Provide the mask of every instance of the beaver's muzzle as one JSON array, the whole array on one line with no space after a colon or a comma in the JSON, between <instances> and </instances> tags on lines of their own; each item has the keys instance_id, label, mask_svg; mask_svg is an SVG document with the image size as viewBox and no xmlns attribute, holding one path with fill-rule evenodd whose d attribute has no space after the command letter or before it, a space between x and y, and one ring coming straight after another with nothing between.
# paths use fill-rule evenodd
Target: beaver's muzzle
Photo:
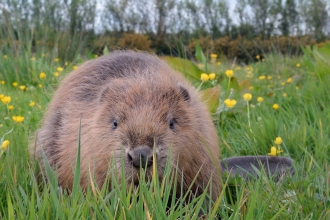
<instances>
[{"instance_id":1,"label":"beaver's muzzle","mask_svg":"<svg viewBox=\"0 0 330 220\"><path fill-rule=\"evenodd\" d=\"M153 149L148 146L138 146L128 152L127 154L129 162L134 166L134 167L139 168L142 166L143 168L147 168L151 166L153 161Z\"/></svg>"}]
</instances>

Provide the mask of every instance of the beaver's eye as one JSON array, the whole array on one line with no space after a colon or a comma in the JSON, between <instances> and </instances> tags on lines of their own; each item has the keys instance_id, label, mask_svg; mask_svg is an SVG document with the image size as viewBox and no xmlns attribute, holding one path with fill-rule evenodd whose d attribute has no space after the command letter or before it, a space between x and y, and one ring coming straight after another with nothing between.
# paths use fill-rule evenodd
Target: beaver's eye
<instances>
[{"instance_id":1,"label":"beaver's eye","mask_svg":"<svg viewBox=\"0 0 330 220\"><path fill-rule=\"evenodd\" d=\"M170 129L172 129L173 130L175 126L174 127L175 123L175 119L173 118L169 120L169 125Z\"/></svg>"},{"instance_id":2,"label":"beaver's eye","mask_svg":"<svg viewBox=\"0 0 330 220\"><path fill-rule=\"evenodd\" d=\"M116 129L118 125L118 122L115 118L112 123L112 129Z\"/></svg>"}]
</instances>

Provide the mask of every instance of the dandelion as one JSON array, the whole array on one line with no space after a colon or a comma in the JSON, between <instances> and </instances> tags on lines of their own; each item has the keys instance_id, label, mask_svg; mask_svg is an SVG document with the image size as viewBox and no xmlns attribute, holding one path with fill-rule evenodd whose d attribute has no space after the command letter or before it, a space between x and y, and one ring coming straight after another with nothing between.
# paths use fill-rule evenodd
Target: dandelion
<instances>
[{"instance_id":1,"label":"dandelion","mask_svg":"<svg viewBox=\"0 0 330 220\"><path fill-rule=\"evenodd\" d=\"M287 83L291 83L292 82L292 78L288 78L287 81Z\"/></svg>"},{"instance_id":2,"label":"dandelion","mask_svg":"<svg viewBox=\"0 0 330 220\"><path fill-rule=\"evenodd\" d=\"M256 55L256 59L260 60L258 59L260 59L260 55Z\"/></svg>"},{"instance_id":3,"label":"dandelion","mask_svg":"<svg viewBox=\"0 0 330 220\"><path fill-rule=\"evenodd\" d=\"M216 74L214 73L210 73L209 75L209 79L212 80L214 80L216 76Z\"/></svg>"},{"instance_id":4,"label":"dandelion","mask_svg":"<svg viewBox=\"0 0 330 220\"><path fill-rule=\"evenodd\" d=\"M250 101L252 98L252 94L248 93L247 93L243 95L244 100L246 101Z\"/></svg>"},{"instance_id":5,"label":"dandelion","mask_svg":"<svg viewBox=\"0 0 330 220\"><path fill-rule=\"evenodd\" d=\"M237 71L241 70L241 68L242 67L238 66L237 67L236 66L234 70Z\"/></svg>"},{"instance_id":6,"label":"dandelion","mask_svg":"<svg viewBox=\"0 0 330 220\"><path fill-rule=\"evenodd\" d=\"M44 86L42 84L38 84L38 87L41 88Z\"/></svg>"},{"instance_id":7,"label":"dandelion","mask_svg":"<svg viewBox=\"0 0 330 220\"><path fill-rule=\"evenodd\" d=\"M35 57L31 57L30 59L31 61L35 61L37 59Z\"/></svg>"},{"instance_id":8,"label":"dandelion","mask_svg":"<svg viewBox=\"0 0 330 220\"><path fill-rule=\"evenodd\" d=\"M11 99L11 97L9 96L5 96L0 100L5 104L6 104L10 103Z\"/></svg>"},{"instance_id":9,"label":"dandelion","mask_svg":"<svg viewBox=\"0 0 330 220\"><path fill-rule=\"evenodd\" d=\"M65 62L65 66L68 66L68 62Z\"/></svg>"},{"instance_id":10,"label":"dandelion","mask_svg":"<svg viewBox=\"0 0 330 220\"><path fill-rule=\"evenodd\" d=\"M3 86L5 83L5 81L3 80L0 82Z\"/></svg>"},{"instance_id":11,"label":"dandelion","mask_svg":"<svg viewBox=\"0 0 330 220\"><path fill-rule=\"evenodd\" d=\"M281 84L283 87L286 83L287 82L282 82Z\"/></svg>"},{"instance_id":12,"label":"dandelion","mask_svg":"<svg viewBox=\"0 0 330 220\"><path fill-rule=\"evenodd\" d=\"M275 156L281 153L282 152L283 152L280 148L276 149L276 147L272 146L270 150L270 153L267 154L270 156Z\"/></svg>"},{"instance_id":13,"label":"dandelion","mask_svg":"<svg viewBox=\"0 0 330 220\"><path fill-rule=\"evenodd\" d=\"M228 108L233 108L236 104L236 100L232 99L234 100L226 99L224 102Z\"/></svg>"},{"instance_id":14,"label":"dandelion","mask_svg":"<svg viewBox=\"0 0 330 220\"><path fill-rule=\"evenodd\" d=\"M6 59L7 59L8 56L7 55L3 55L3 58Z\"/></svg>"},{"instance_id":15,"label":"dandelion","mask_svg":"<svg viewBox=\"0 0 330 220\"><path fill-rule=\"evenodd\" d=\"M276 140L275 138L274 142L276 145L280 145L282 142L282 141L281 137L276 137Z\"/></svg>"},{"instance_id":16,"label":"dandelion","mask_svg":"<svg viewBox=\"0 0 330 220\"><path fill-rule=\"evenodd\" d=\"M57 71L59 72L63 71L63 68L61 67L57 67Z\"/></svg>"},{"instance_id":17,"label":"dandelion","mask_svg":"<svg viewBox=\"0 0 330 220\"><path fill-rule=\"evenodd\" d=\"M216 59L217 58L217 54L212 54L209 56L213 59Z\"/></svg>"},{"instance_id":18,"label":"dandelion","mask_svg":"<svg viewBox=\"0 0 330 220\"><path fill-rule=\"evenodd\" d=\"M20 88L19 89L23 91L26 89L26 86L22 85L18 87Z\"/></svg>"},{"instance_id":19,"label":"dandelion","mask_svg":"<svg viewBox=\"0 0 330 220\"><path fill-rule=\"evenodd\" d=\"M4 94L0 94L0 99L4 98L6 96Z\"/></svg>"},{"instance_id":20,"label":"dandelion","mask_svg":"<svg viewBox=\"0 0 330 220\"><path fill-rule=\"evenodd\" d=\"M277 104L273 104L272 108L275 110L278 110L279 109L279 105Z\"/></svg>"},{"instance_id":21,"label":"dandelion","mask_svg":"<svg viewBox=\"0 0 330 220\"><path fill-rule=\"evenodd\" d=\"M255 87L251 86L250 85L249 90L253 90L254 88Z\"/></svg>"},{"instance_id":22,"label":"dandelion","mask_svg":"<svg viewBox=\"0 0 330 220\"><path fill-rule=\"evenodd\" d=\"M43 72L41 72L39 76L41 80L45 79L46 78L46 74Z\"/></svg>"},{"instance_id":23,"label":"dandelion","mask_svg":"<svg viewBox=\"0 0 330 220\"><path fill-rule=\"evenodd\" d=\"M12 116L12 119L15 121L13 122L20 123L24 120L24 117L22 116Z\"/></svg>"},{"instance_id":24,"label":"dandelion","mask_svg":"<svg viewBox=\"0 0 330 220\"><path fill-rule=\"evenodd\" d=\"M29 106L31 107L35 106L35 102L34 101L30 101Z\"/></svg>"},{"instance_id":25,"label":"dandelion","mask_svg":"<svg viewBox=\"0 0 330 220\"><path fill-rule=\"evenodd\" d=\"M78 67L79 66L73 66L73 70L76 70Z\"/></svg>"},{"instance_id":26,"label":"dandelion","mask_svg":"<svg viewBox=\"0 0 330 220\"><path fill-rule=\"evenodd\" d=\"M209 76L208 74L204 73L202 73L201 76L201 80L204 82L208 81L210 77Z\"/></svg>"},{"instance_id":27,"label":"dandelion","mask_svg":"<svg viewBox=\"0 0 330 220\"><path fill-rule=\"evenodd\" d=\"M59 73L57 72L55 72L53 73L55 77L58 77L59 75Z\"/></svg>"},{"instance_id":28,"label":"dandelion","mask_svg":"<svg viewBox=\"0 0 330 220\"><path fill-rule=\"evenodd\" d=\"M258 77L260 78L258 79L262 80L266 79L266 76L263 75Z\"/></svg>"},{"instance_id":29,"label":"dandelion","mask_svg":"<svg viewBox=\"0 0 330 220\"><path fill-rule=\"evenodd\" d=\"M225 75L229 78L231 78L232 77L234 73L233 70L229 69L231 70L227 70L225 71Z\"/></svg>"},{"instance_id":30,"label":"dandelion","mask_svg":"<svg viewBox=\"0 0 330 220\"><path fill-rule=\"evenodd\" d=\"M59 58L55 58L54 60L55 62L59 62Z\"/></svg>"},{"instance_id":31,"label":"dandelion","mask_svg":"<svg viewBox=\"0 0 330 220\"><path fill-rule=\"evenodd\" d=\"M263 102L264 100L264 98L262 97L258 97L257 100L259 103Z\"/></svg>"},{"instance_id":32,"label":"dandelion","mask_svg":"<svg viewBox=\"0 0 330 220\"><path fill-rule=\"evenodd\" d=\"M297 63L296 66L298 68L300 68L300 63Z\"/></svg>"},{"instance_id":33,"label":"dandelion","mask_svg":"<svg viewBox=\"0 0 330 220\"><path fill-rule=\"evenodd\" d=\"M12 83L13 87L15 87L19 84L16 82L14 82Z\"/></svg>"},{"instance_id":34,"label":"dandelion","mask_svg":"<svg viewBox=\"0 0 330 220\"><path fill-rule=\"evenodd\" d=\"M3 141L3 142L1 146L2 151L6 151L7 150L10 143L8 140L7 140Z\"/></svg>"},{"instance_id":35,"label":"dandelion","mask_svg":"<svg viewBox=\"0 0 330 220\"><path fill-rule=\"evenodd\" d=\"M8 108L9 110L13 110L14 106L13 105L9 105Z\"/></svg>"},{"instance_id":36,"label":"dandelion","mask_svg":"<svg viewBox=\"0 0 330 220\"><path fill-rule=\"evenodd\" d=\"M217 62L217 65L220 66L221 64L221 62Z\"/></svg>"},{"instance_id":37,"label":"dandelion","mask_svg":"<svg viewBox=\"0 0 330 220\"><path fill-rule=\"evenodd\" d=\"M267 79L270 80L272 79L272 76L267 76Z\"/></svg>"},{"instance_id":38,"label":"dandelion","mask_svg":"<svg viewBox=\"0 0 330 220\"><path fill-rule=\"evenodd\" d=\"M282 94L283 97L287 97L287 94L285 93Z\"/></svg>"}]
</instances>

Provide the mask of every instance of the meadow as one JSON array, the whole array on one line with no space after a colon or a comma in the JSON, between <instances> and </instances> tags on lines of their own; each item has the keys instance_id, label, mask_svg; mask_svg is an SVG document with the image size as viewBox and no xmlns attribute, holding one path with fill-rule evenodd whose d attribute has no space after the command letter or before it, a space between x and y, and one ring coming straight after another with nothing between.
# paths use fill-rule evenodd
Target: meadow
<instances>
[{"instance_id":1,"label":"meadow","mask_svg":"<svg viewBox=\"0 0 330 220\"><path fill-rule=\"evenodd\" d=\"M38 164L30 159L28 145L39 125L45 110L58 84L65 75L80 65L83 61L97 58L93 54L82 58L78 56L72 63L59 59L50 52L45 51L29 52L20 55L8 54L1 54L0 61L0 145L0 219L198 219L200 210L207 210L205 219L213 219L217 217L224 219L330 219L330 88L330 43L320 48L304 48L303 56L291 57L278 54L261 54L256 56L256 61L247 65L238 62L219 58L217 54L205 55L198 44L196 48L196 62L174 57L163 57L171 66L184 74L200 91L212 114L220 139L221 159L235 156L256 155L286 156L295 160L295 175L276 183L265 175L248 181L238 178L223 177L224 187L218 200L214 203L206 203L206 193L187 204L181 200L177 201L170 196L170 179L166 178L160 183L156 178L134 189L122 183L112 183L111 189L104 187L99 189L93 184L84 194L77 183L71 193L59 190L57 186L56 173L48 172L49 182L37 182L35 173L38 169ZM74 173L79 175L79 166Z\"/></svg>"}]
</instances>

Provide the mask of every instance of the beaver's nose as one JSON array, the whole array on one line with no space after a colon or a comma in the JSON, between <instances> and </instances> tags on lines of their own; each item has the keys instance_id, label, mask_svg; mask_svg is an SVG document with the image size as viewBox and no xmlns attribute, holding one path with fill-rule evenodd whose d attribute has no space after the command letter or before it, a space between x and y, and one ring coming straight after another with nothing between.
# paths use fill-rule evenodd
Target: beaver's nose
<instances>
[{"instance_id":1,"label":"beaver's nose","mask_svg":"<svg viewBox=\"0 0 330 220\"><path fill-rule=\"evenodd\" d=\"M144 168L146 168L152 165L153 159L153 149L148 146L138 146L128 152L128 159L132 164L134 167L139 168L142 166Z\"/></svg>"}]
</instances>

